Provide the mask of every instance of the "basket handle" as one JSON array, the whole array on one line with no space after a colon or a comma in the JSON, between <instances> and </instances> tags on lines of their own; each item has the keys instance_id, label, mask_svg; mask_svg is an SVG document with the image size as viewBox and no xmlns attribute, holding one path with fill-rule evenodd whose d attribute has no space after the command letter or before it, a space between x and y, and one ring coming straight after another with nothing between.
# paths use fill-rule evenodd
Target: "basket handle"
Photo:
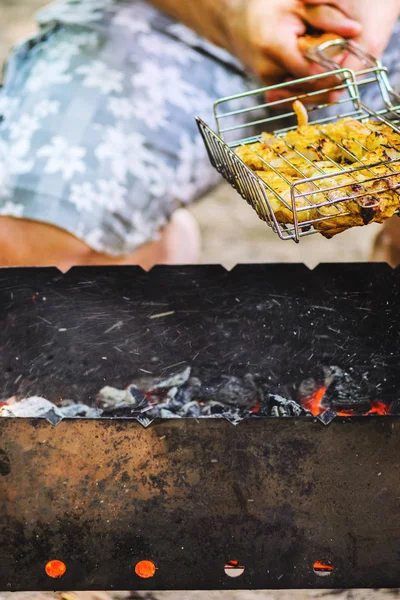
<instances>
[{"instance_id":1,"label":"basket handle","mask_svg":"<svg viewBox=\"0 0 400 600\"><path fill-rule=\"evenodd\" d=\"M299 38L298 43L300 49L307 58L330 70L335 69L340 69L341 67L335 60L336 56L340 55L345 51L357 57L365 65L365 69L377 68L381 68L381 64L377 58L372 55L365 49L354 41L342 38L332 33L327 33L316 36L308 35Z\"/></svg>"},{"instance_id":2,"label":"basket handle","mask_svg":"<svg viewBox=\"0 0 400 600\"><path fill-rule=\"evenodd\" d=\"M318 36L308 35L299 38L298 42L301 52L308 58L328 70L335 70L343 68L335 61L335 57L345 52L351 54L359 59L363 63L364 67L354 75L364 75L368 73L373 73L379 86L383 100L387 108L398 111L400 104L400 97L394 90L391 85L388 75L387 70L383 65L380 60L375 57L364 48L354 41L339 37L335 34L330 33L326 33Z\"/></svg>"}]
</instances>

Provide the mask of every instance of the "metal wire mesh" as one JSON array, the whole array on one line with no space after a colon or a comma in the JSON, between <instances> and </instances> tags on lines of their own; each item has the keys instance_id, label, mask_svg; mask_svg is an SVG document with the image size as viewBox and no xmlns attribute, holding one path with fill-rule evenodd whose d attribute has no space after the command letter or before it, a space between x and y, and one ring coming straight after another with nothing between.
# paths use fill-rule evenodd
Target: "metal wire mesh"
<instances>
[{"instance_id":1,"label":"metal wire mesh","mask_svg":"<svg viewBox=\"0 0 400 600\"><path fill-rule=\"evenodd\" d=\"M268 223L281 239L293 239L298 242L301 237L329 228L329 220L340 228L343 218L351 215L349 202L354 202L366 209L365 215L380 203L381 194L397 194L400 187L400 151L388 144L387 148L397 152L398 157L369 164L360 158L368 149L357 139L350 138L355 145L351 150L323 131L323 136L347 158L350 166L335 159L322 148L311 147L334 172L328 173L283 137L289 132L297 128L292 104L296 99L307 103L310 124L314 125L317 131L326 124L333 123L339 118L350 117L359 121L373 133L369 123L371 119L389 126L392 131L400 134L399 121L400 99L391 88L386 70L381 64L354 44L342 42L326 42L315 50L313 58L325 66L336 66L334 60L327 55L327 50L340 43L363 60L366 68L356 74L349 69L335 68L331 71L287 83L272 86L221 99L214 104L217 132L213 131L202 119L196 119L212 164L217 170L255 210L260 218ZM285 153L274 148L275 157L296 173L296 181L288 177L261 154L257 154L267 172L275 173L286 185L291 194L284 196L268 181L268 177L263 179L240 159L235 149L262 141L262 132L269 130L284 143ZM319 89L280 100L269 102L264 99L271 90L288 89L315 83ZM360 100L360 89L375 86L380 92L385 109L375 112ZM319 95L340 92L332 103L318 103ZM289 159L286 150L299 161ZM285 211L285 219L282 219L281 210ZM371 198L371 184L375 187ZM306 172L309 166L313 176Z\"/></svg>"}]
</instances>

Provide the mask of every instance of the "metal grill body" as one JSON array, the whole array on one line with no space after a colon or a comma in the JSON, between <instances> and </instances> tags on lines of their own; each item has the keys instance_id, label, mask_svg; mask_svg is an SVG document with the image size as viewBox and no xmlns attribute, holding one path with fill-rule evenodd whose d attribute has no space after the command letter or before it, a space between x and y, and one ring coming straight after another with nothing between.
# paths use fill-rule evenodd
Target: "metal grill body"
<instances>
[{"instance_id":1,"label":"metal grill body","mask_svg":"<svg viewBox=\"0 0 400 600\"><path fill-rule=\"evenodd\" d=\"M131 419L63 420L55 427L44 420L1 418L0 425L0 590L131 589L210 589L399 587L400 482L397 473L400 451L400 430L397 416L337 418L328 427L313 418L248 419L235 426L222 419L184 419L157 421L146 429ZM400 385L398 368L400 272L383 265L323 265L312 271L301 265L245 265L228 272L220 267L158 267L147 273L134 267L72 269L66 276L53 269L10 269L2 273L0 284L2 347L0 355L1 397L41 395L53 401L63 398L94 402L97 391L105 385L125 386L144 369L161 375L190 363L196 376L211 377L221 374L261 373L276 386L311 376L314 369L330 363L367 372L378 401L396 402ZM62 560L68 569L63 577L54 581L44 573L48 560ZM151 579L140 579L133 570L140 560L152 560L158 569ZM246 568L243 576L233 579L225 576L224 565L235 559ZM330 563L334 570L323 579L313 571L314 562Z\"/></svg>"}]
</instances>

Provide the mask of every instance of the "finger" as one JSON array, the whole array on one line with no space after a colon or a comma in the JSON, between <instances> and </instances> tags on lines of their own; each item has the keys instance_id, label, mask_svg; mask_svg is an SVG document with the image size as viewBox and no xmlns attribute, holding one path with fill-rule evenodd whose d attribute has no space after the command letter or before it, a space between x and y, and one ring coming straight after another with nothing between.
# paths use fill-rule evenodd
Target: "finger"
<instances>
[{"instance_id":1,"label":"finger","mask_svg":"<svg viewBox=\"0 0 400 600\"><path fill-rule=\"evenodd\" d=\"M300 50L298 46L298 37L294 35L285 39L285 43L273 50L275 56L278 57L286 72L291 73L294 77L301 78L310 76L312 68L312 66L309 61Z\"/></svg>"},{"instance_id":2,"label":"finger","mask_svg":"<svg viewBox=\"0 0 400 600\"><path fill-rule=\"evenodd\" d=\"M340 10L330 5L316 5L314 6L309 4L306 8L304 16L308 24L314 28L319 30L332 32L343 37L355 37L361 34L362 28L360 23L348 17Z\"/></svg>"},{"instance_id":3,"label":"finger","mask_svg":"<svg viewBox=\"0 0 400 600\"><path fill-rule=\"evenodd\" d=\"M272 90L266 94L266 102L278 102L283 104L286 101L292 104L295 98L299 98L303 104L308 105L331 104L329 103L335 102L340 98L341 94L340 92L334 92L330 91L324 92L311 96L303 96L301 89L296 92L293 89L284 88L277 90Z\"/></svg>"}]
</instances>

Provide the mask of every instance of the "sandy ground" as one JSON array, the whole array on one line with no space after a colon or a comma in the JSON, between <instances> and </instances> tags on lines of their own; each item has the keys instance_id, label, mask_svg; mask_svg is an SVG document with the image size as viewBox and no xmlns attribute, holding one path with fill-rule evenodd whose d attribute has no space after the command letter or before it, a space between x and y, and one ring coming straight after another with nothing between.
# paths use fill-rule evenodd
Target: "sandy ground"
<instances>
[{"instance_id":1,"label":"sandy ground","mask_svg":"<svg viewBox=\"0 0 400 600\"><path fill-rule=\"evenodd\" d=\"M231 189L224 183L191 210L199 222L203 236L203 248L201 263L220 263L229 268L237 263L260 262L303 262L312 267L320 262L347 261L361 261L368 260L372 240L379 226L373 226L347 232L330 241L325 240L319 235L311 236L302 240L298 245L290 241L280 241L265 224L259 221L252 209ZM358 590L332 593L315 591L205 592L158 592L150 594L132 593L131 598L150 600L310 600L314 598L368 600L372 599L379 600L399 595L397 591L389 591ZM34 30L32 15L47 0L0 0L0 64L4 60L15 41L24 37ZM61 598L56 594L36 594L32 593L0 594L0 600L51 600ZM108 600L110 595L98 593L78 593L69 595L67 600ZM125 598L129 595L114 594L112 599Z\"/></svg>"}]
</instances>

